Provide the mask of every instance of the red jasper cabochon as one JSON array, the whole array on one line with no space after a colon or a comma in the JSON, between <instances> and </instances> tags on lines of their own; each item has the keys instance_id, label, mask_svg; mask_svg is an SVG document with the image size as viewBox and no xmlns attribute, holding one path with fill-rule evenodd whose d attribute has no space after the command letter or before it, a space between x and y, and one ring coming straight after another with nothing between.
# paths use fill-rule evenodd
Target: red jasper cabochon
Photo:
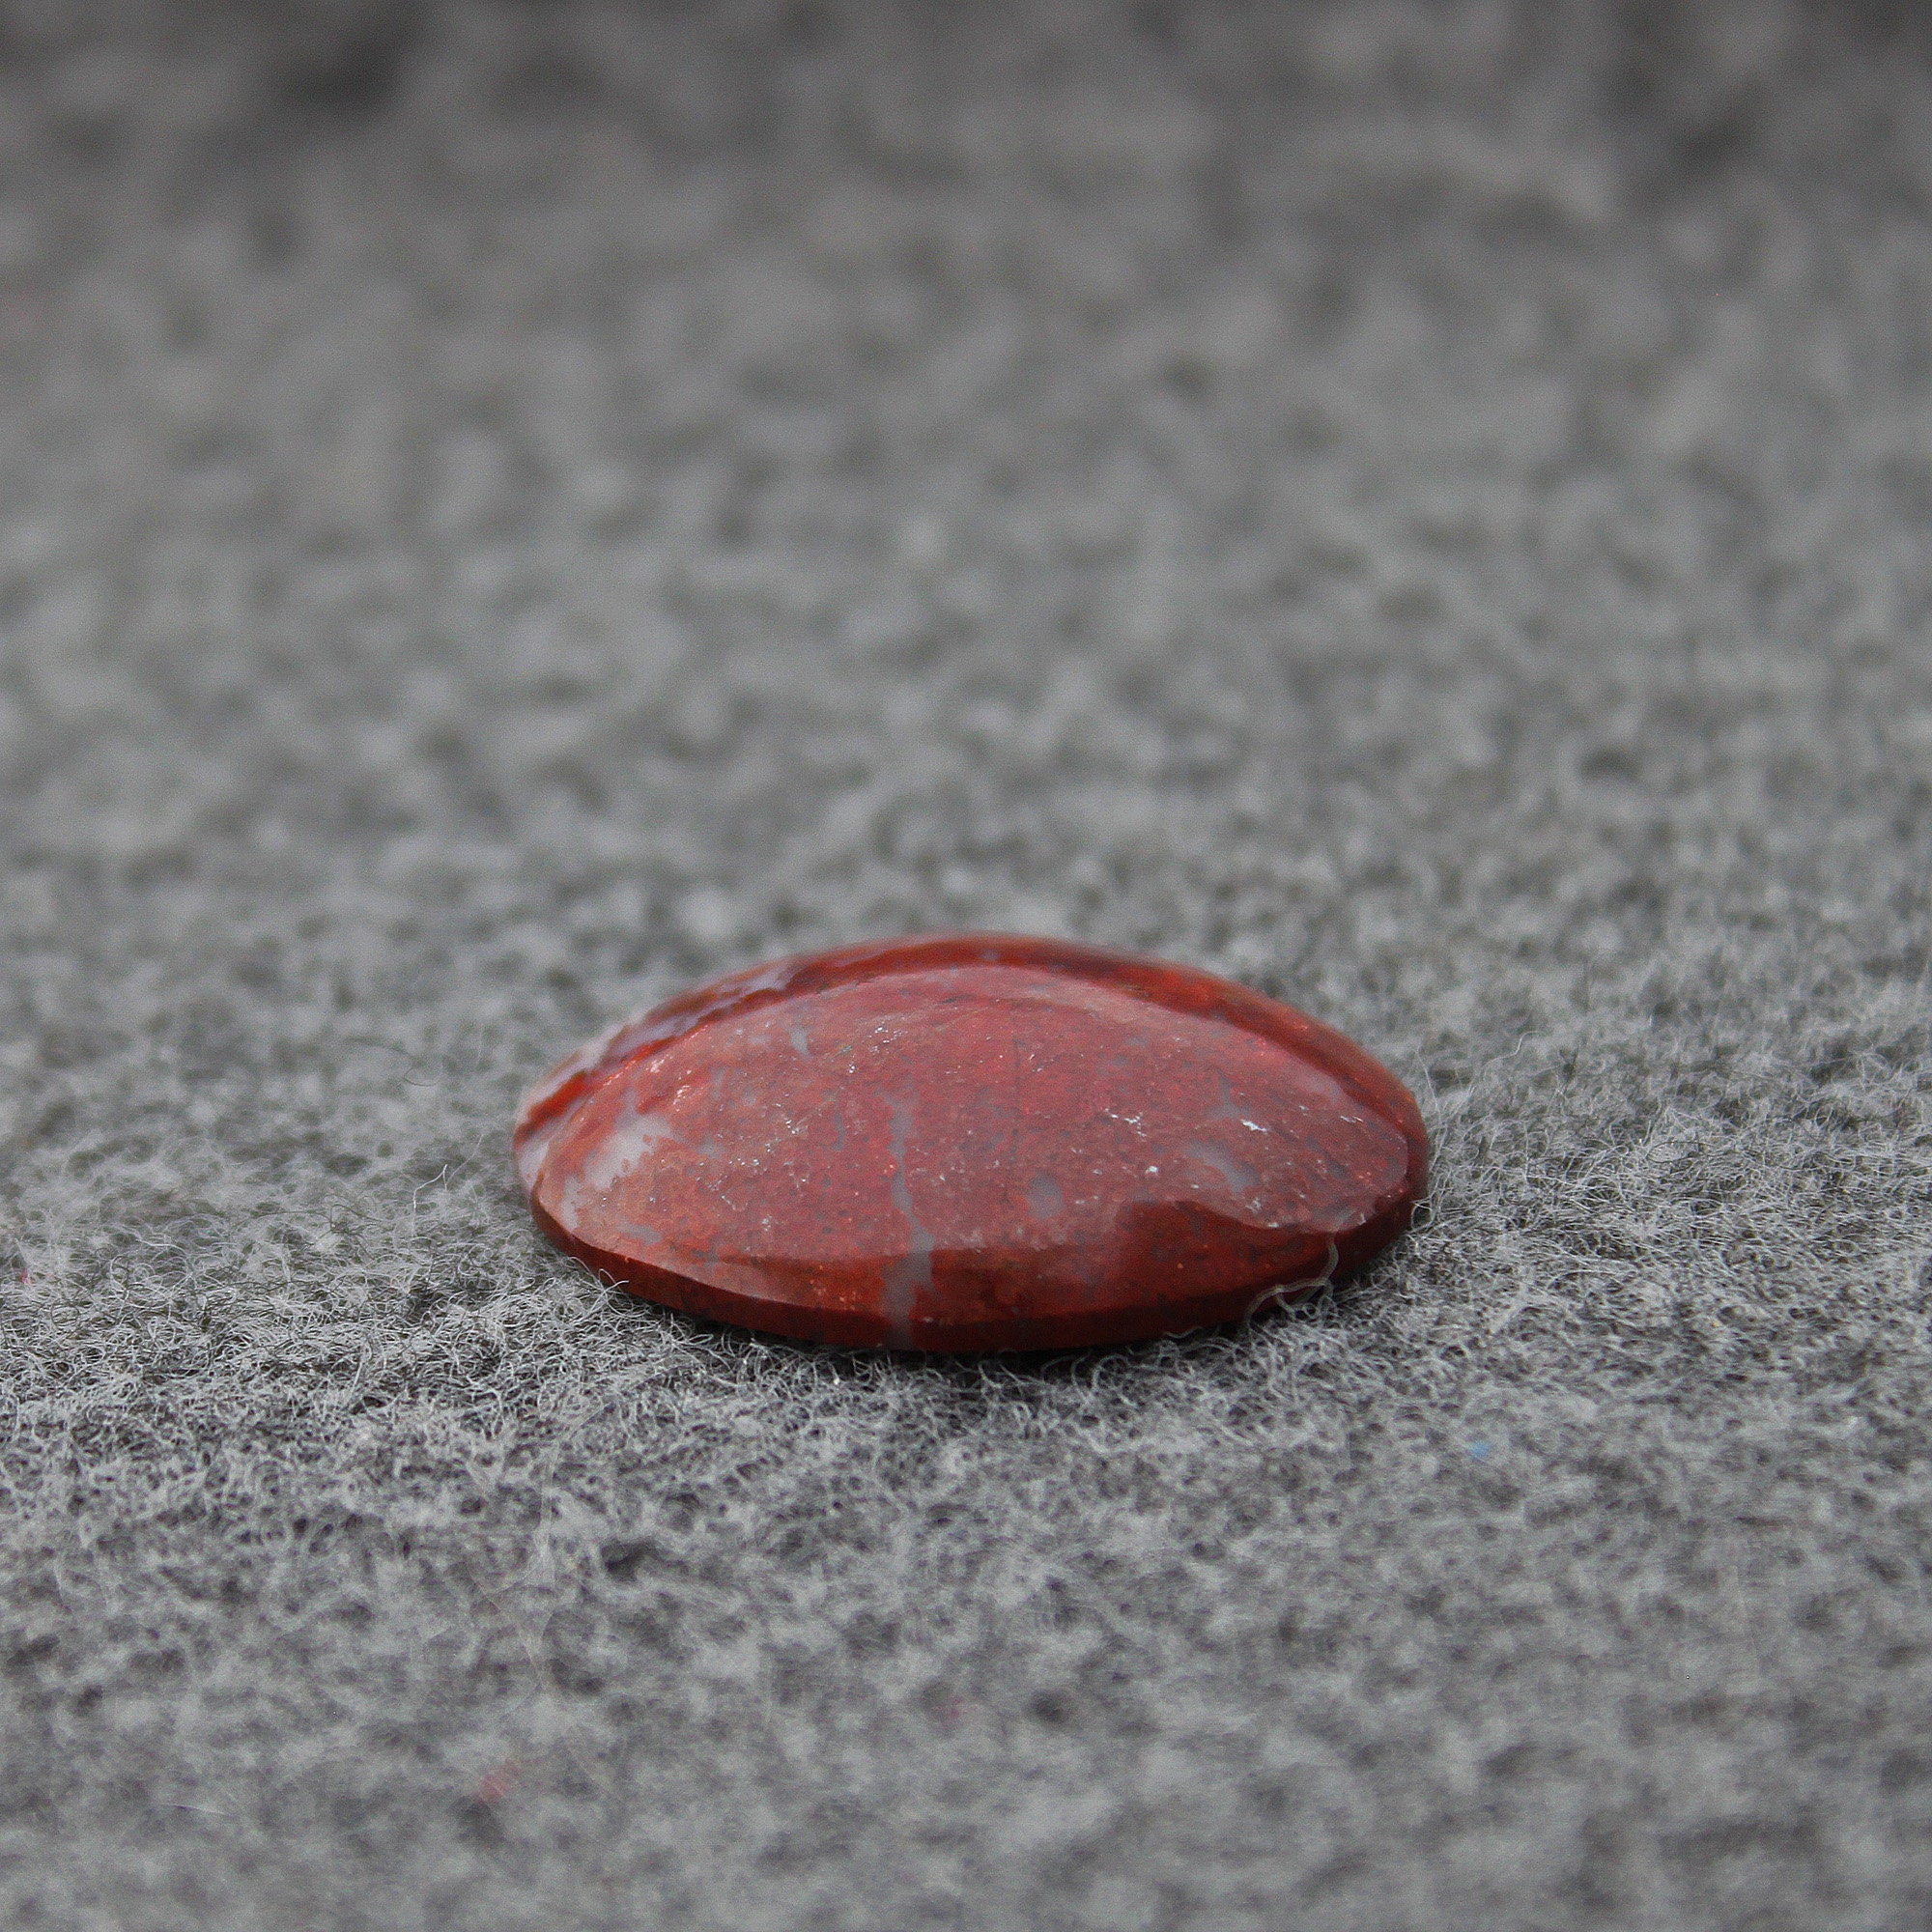
<instances>
[{"instance_id":1,"label":"red jasper cabochon","mask_svg":"<svg viewBox=\"0 0 1932 1932\"><path fill-rule=\"evenodd\" d=\"M939 1350L1037 1350L1172 1334L1244 1318L1264 1302L1292 1300L1366 1261L1406 1228L1426 1181L1427 1141L1414 1100L1385 1068L1342 1036L1285 1005L1197 970L1065 942L971 933L865 945L739 972L668 1001L574 1056L527 1094L515 1125L516 1160L538 1225L551 1239L614 1284L679 1310L792 1337L847 1345Z\"/></svg>"}]
</instances>

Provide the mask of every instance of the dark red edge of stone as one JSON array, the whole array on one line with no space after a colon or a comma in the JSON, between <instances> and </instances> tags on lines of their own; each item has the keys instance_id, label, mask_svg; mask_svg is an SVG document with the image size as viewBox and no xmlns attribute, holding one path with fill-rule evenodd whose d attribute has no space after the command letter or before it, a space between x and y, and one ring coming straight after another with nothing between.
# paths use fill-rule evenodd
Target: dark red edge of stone
<instances>
[{"instance_id":1,"label":"dark red edge of stone","mask_svg":"<svg viewBox=\"0 0 1932 1932\"><path fill-rule=\"evenodd\" d=\"M720 1016L848 983L890 962L893 974L973 964L1011 965L1104 980L1161 1008L1224 1021L1300 1052L1402 1132L1411 1151L1404 1185L1391 1206L1312 1260L1309 1279L1265 1292L1258 1301L1287 1306L1355 1271L1406 1229L1428 1184L1428 1141L1413 1096L1388 1070L1353 1041L1298 1009L1202 970L1072 941L992 933L870 941L832 952L786 957L711 980L651 1008L565 1060L527 1091L518 1110L512 1146L533 1219L546 1237L611 1286L696 1317L799 1340L860 1348L894 1347L880 1317L817 1310L730 1293L683 1275L590 1247L568 1234L541 1208L535 1187L550 1142L587 1096L642 1051L669 1043ZM1203 1295L1197 1303L1123 1309L1098 1320L1093 1312L1026 1323L1006 1317L993 1324L918 1323L913 1346L931 1352L1013 1352L1140 1341L1239 1321L1256 1313L1258 1299L1246 1291Z\"/></svg>"}]
</instances>

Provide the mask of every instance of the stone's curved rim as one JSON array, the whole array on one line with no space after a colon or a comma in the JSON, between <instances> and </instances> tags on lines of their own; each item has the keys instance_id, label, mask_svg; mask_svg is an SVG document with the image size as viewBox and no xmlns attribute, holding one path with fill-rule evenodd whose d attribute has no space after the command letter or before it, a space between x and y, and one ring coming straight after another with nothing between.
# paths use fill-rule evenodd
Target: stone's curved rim
<instances>
[{"instance_id":1,"label":"stone's curved rim","mask_svg":"<svg viewBox=\"0 0 1932 1932\"><path fill-rule=\"evenodd\" d=\"M957 933L873 941L819 953L790 955L702 983L631 1016L561 1062L526 1091L519 1106L512 1140L518 1172L536 1225L549 1240L614 1287L694 1316L808 1342L952 1353L1012 1352L1110 1345L1177 1335L1245 1320L1264 1304L1289 1305L1353 1272L1406 1229L1427 1186L1429 1142L1417 1103L1392 1073L1351 1039L1292 1007L1201 969L1073 941L999 933ZM878 1313L817 1308L727 1289L585 1244L561 1227L542 1205L539 1191L548 1151L587 1098L639 1060L720 1018L859 980L974 965L1009 966L1103 980L1160 1009L1223 1021L1302 1055L1402 1134L1410 1152L1403 1182L1383 1210L1333 1238L1310 1235L1306 1272L1278 1285L1167 1296L1126 1308L976 1323L914 1318L910 1338L894 1335Z\"/></svg>"},{"instance_id":2,"label":"stone's curved rim","mask_svg":"<svg viewBox=\"0 0 1932 1932\"><path fill-rule=\"evenodd\" d=\"M895 1338L882 1315L824 1309L739 1293L666 1269L594 1249L567 1233L533 1200L532 1219L544 1236L611 1288L696 1318L804 1343L907 1353L1018 1354L1123 1345L1171 1338L1245 1321L1266 1307L1290 1308L1356 1271L1406 1231L1417 1203L1405 1195L1398 1205L1339 1238L1310 1240L1312 1273L1256 1291L1251 1288L1025 1321L1007 1317L996 1322L964 1323L914 1318L909 1339Z\"/></svg>"}]
</instances>

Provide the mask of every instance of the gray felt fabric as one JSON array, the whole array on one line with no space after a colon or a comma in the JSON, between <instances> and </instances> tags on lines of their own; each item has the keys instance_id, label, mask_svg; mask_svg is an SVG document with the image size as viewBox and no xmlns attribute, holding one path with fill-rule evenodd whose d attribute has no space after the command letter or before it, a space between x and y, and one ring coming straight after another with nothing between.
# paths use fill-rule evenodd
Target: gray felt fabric
<instances>
[{"instance_id":1,"label":"gray felt fabric","mask_svg":"<svg viewBox=\"0 0 1932 1932\"><path fill-rule=\"evenodd\" d=\"M0 9L0 597L6 774L0 911L0 1922L11 1928L1183 1928L1920 1927L1932 1915L1932 1462L1927 1461L1932 823L1932 33L1912 5L1292 4L124 6L13 0ZM1061 930L1201 963L1298 1001L1378 1052L1422 1096L1437 1149L1432 1218L1370 1275L1305 1313L1136 1350L1002 1364L847 1356L702 1327L611 1294L535 1238L505 1159L514 1096L553 1059L636 1003L773 952L950 924Z\"/></svg>"}]
</instances>

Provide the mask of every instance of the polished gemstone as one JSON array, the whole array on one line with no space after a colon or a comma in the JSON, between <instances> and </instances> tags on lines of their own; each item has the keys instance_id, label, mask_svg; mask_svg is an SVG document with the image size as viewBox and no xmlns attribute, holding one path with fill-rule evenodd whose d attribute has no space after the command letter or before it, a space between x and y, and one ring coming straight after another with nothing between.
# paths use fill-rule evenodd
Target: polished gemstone
<instances>
[{"instance_id":1,"label":"polished gemstone","mask_svg":"<svg viewBox=\"0 0 1932 1932\"><path fill-rule=\"evenodd\" d=\"M1298 1297L1363 1263L1406 1228L1426 1180L1427 1144L1414 1100L1387 1070L1345 1037L1293 1009L1197 970L1061 941L972 934L866 945L743 971L668 1001L571 1057L525 1097L515 1131L516 1160L538 1225L554 1241L617 1286L683 1311L784 1335L848 1345L952 1350L1035 1350L1135 1339L1223 1323Z\"/></svg>"}]
</instances>

